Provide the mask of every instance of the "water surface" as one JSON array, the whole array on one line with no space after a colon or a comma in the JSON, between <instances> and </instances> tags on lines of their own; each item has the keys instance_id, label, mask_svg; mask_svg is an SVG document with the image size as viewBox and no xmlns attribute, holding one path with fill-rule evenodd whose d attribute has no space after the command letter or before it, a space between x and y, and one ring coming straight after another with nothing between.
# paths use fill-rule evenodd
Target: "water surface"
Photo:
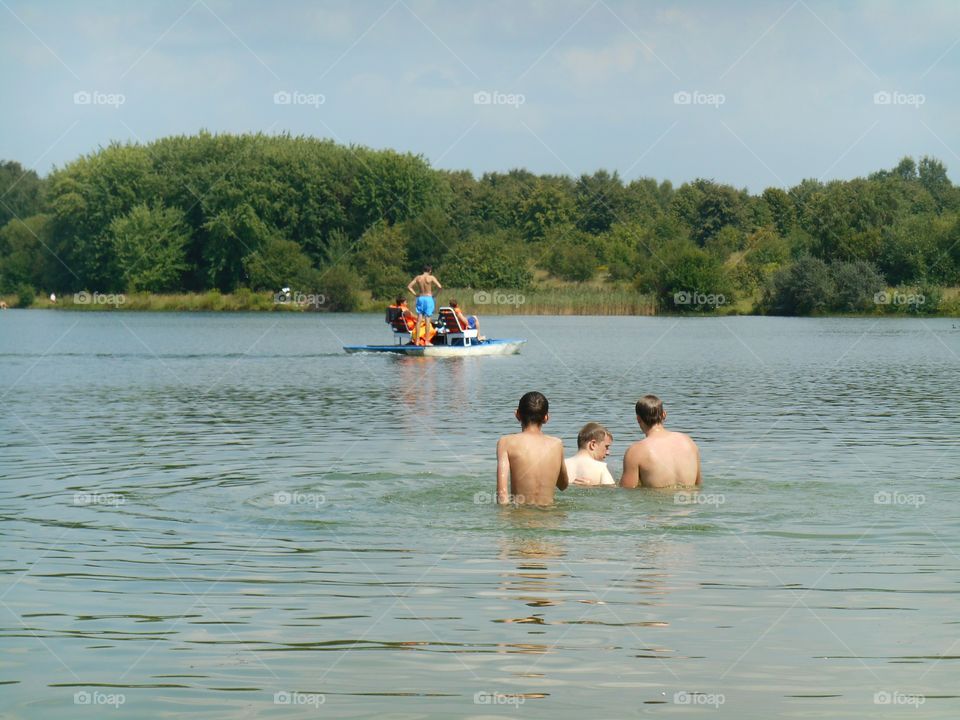
<instances>
[{"instance_id":1,"label":"water surface","mask_svg":"<svg viewBox=\"0 0 960 720\"><path fill-rule=\"evenodd\" d=\"M636 716L762 718L957 717L960 712L960 519L957 483L960 465L960 332L951 320L873 319L493 317L483 320L486 334L529 339L519 356L453 359L346 356L340 347L383 339L381 318L364 315L82 313L9 310L0 314L0 712L3 717L466 717L619 718ZM669 426L691 433L702 448L705 485L702 495L572 488L549 510L493 507L496 437L516 427L512 413L520 394L540 389L551 399L550 430L573 448L577 429L588 420L604 421L615 435L611 466L616 477L624 448L639 436L631 406L646 391L665 398Z\"/></svg>"}]
</instances>

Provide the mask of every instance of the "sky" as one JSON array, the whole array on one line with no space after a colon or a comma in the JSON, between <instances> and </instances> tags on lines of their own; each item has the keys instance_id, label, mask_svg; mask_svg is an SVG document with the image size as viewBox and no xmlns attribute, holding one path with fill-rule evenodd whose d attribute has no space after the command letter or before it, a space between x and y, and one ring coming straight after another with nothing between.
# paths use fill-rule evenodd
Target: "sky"
<instances>
[{"instance_id":1,"label":"sky","mask_svg":"<svg viewBox=\"0 0 960 720\"><path fill-rule=\"evenodd\" d=\"M289 133L424 155L433 167L483 172L525 168L533 172L577 176L604 168L628 180L646 176L679 184L702 176L757 192L771 186L788 188L806 178L847 179L894 166L904 155L939 157L955 182L960 181L960 2L865 2L692 2L399 0L231 2L227 0L104 1L74 2L0 0L0 160L15 160L43 175L111 142L147 142L160 137L201 131Z\"/></svg>"}]
</instances>

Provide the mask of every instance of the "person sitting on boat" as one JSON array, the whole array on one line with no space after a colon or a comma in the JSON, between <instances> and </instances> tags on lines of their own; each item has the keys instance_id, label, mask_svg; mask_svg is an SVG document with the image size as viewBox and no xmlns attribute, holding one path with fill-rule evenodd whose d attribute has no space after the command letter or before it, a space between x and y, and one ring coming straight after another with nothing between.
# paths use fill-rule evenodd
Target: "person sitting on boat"
<instances>
[{"instance_id":1,"label":"person sitting on boat","mask_svg":"<svg viewBox=\"0 0 960 720\"><path fill-rule=\"evenodd\" d=\"M482 342L487 339L479 334L479 321L476 315L465 316L460 308L457 300L451 298L450 305L458 321L463 328L477 330L478 332L478 341Z\"/></svg>"},{"instance_id":2,"label":"person sitting on boat","mask_svg":"<svg viewBox=\"0 0 960 720\"><path fill-rule=\"evenodd\" d=\"M414 277L408 285L408 291L416 297L417 326L414 332L414 344L428 345L433 337L428 330L432 328L431 319L435 310L435 302L433 296L433 288L442 289L442 285L432 273L432 265L424 265L422 273ZM423 332L419 332L422 326Z\"/></svg>"},{"instance_id":3,"label":"person sitting on boat","mask_svg":"<svg viewBox=\"0 0 960 720\"><path fill-rule=\"evenodd\" d=\"M396 324L398 319L402 319L404 327L413 335L417 328L417 316L409 309L407 299L403 296L397 296L394 303L387 308L386 320L398 333L402 329ZM428 318L426 325L426 330L421 338L411 337L411 344L423 345L432 342L437 331Z\"/></svg>"},{"instance_id":4,"label":"person sitting on boat","mask_svg":"<svg viewBox=\"0 0 960 720\"><path fill-rule=\"evenodd\" d=\"M412 332L416 324L416 317L409 308L407 299L404 296L400 295L395 298L395 303L387 307L386 322L392 325L399 318L403 318L404 323L408 331Z\"/></svg>"}]
</instances>

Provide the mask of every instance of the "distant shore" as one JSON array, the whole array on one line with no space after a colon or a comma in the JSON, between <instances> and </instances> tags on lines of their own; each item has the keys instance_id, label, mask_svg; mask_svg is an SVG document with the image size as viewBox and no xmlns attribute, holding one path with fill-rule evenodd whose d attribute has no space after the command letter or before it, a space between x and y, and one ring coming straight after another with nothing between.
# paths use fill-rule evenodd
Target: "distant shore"
<instances>
[{"instance_id":1,"label":"distant shore","mask_svg":"<svg viewBox=\"0 0 960 720\"><path fill-rule=\"evenodd\" d=\"M494 290L490 291L461 288L447 288L438 297L438 307L456 298L468 314L484 315L625 316L681 315L708 316L754 315L757 295L740 297L709 312L659 312L653 296L626 289L584 286L576 287L543 288L521 291ZM217 292L169 294L134 293L80 293L57 297L56 302L51 302L48 294L37 294L27 308L95 312L124 311L185 312L327 312L324 296L300 294L300 298L282 299L269 292L241 291L225 294ZM878 304L874 312L850 314L854 316L933 317L960 317L960 288L945 288L938 309L932 312L917 313L915 308L891 303L886 305ZM391 301L372 299L368 293L360 293L355 311L365 313L382 312ZM17 295L2 295L0 299L10 308L24 307ZM826 313L818 316L842 317L846 314Z\"/></svg>"}]
</instances>

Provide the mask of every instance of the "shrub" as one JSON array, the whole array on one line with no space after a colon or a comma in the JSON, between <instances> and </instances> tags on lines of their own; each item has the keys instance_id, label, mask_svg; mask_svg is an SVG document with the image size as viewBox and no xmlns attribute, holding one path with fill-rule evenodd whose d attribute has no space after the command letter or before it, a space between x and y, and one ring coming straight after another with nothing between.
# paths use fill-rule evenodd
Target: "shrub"
<instances>
[{"instance_id":1,"label":"shrub","mask_svg":"<svg viewBox=\"0 0 960 720\"><path fill-rule=\"evenodd\" d=\"M829 268L822 260L809 256L805 256L792 265L774 273L765 290L761 304L763 311L777 315L803 315L826 311L831 305L835 291L835 284Z\"/></svg>"}]
</instances>

